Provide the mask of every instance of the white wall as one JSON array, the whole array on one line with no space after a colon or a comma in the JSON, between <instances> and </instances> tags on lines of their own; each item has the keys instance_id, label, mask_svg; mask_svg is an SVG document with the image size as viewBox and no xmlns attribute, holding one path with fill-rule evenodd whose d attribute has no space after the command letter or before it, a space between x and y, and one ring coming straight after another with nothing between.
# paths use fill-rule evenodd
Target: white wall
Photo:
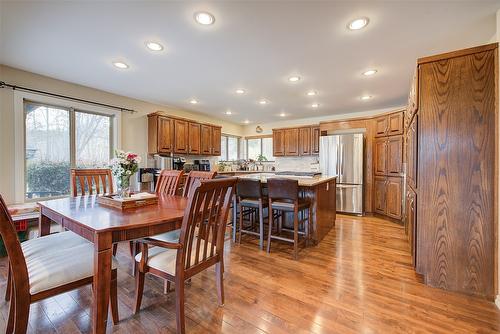
<instances>
[{"instance_id":1,"label":"white wall","mask_svg":"<svg viewBox=\"0 0 500 334\"><path fill-rule=\"evenodd\" d=\"M223 133L241 136L244 128L240 125L217 119L211 116L168 106L154 104L142 101L51 78L9 67L0 64L0 80L12 84L74 97L123 107L139 111L135 114L127 113L122 113L122 130L121 137L122 149L136 152L143 157L143 161L146 161L147 149L147 114L161 110L175 116L184 117L203 122L209 122L221 125ZM16 154L25 154L21 152L16 152L14 145L16 134L14 130L14 94L12 89L0 89L0 192L8 204L14 201L14 178L15 158Z\"/></svg>"}]
</instances>

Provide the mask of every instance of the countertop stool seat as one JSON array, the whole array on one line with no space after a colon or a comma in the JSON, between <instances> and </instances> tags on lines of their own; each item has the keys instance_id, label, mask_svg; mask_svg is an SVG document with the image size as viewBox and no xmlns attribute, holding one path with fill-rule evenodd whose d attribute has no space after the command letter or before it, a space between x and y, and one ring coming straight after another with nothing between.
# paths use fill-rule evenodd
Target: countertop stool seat
<instances>
[{"instance_id":1,"label":"countertop stool seat","mask_svg":"<svg viewBox=\"0 0 500 334\"><path fill-rule=\"evenodd\" d=\"M264 209L268 208L268 198L264 195L262 186L260 180L240 179L237 184L237 196L239 208L239 233L238 242L241 243L241 237L243 233L248 234L259 236L259 246L262 250L264 246ZM255 213L257 213L259 220L259 224L257 232L254 225L255 221ZM245 228L244 224L244 217L249 217L250 226Z\"/></svg>"},{"instance_id":2,"label":"countertop stool seat","mask_svg":"<svg viewBox=\"0 0 500 334\"><path fill-rule=\"evenodd\" d=\"M299 235L303 236L302 243L306 243L309 238L309 233L312 214L311 208L312 204L310 200L303 198L299 198L299 188L297 180L281 178L271 178L267 180L270 212L270 225L268 231L268 238L267 251L269 254L271 247L271 240L274 239L292 243L294 248L293 252L295 261L298 259L298 255ZM286 213L293 213L293 229L283 228L283 218ZM293 233L293 238L289 238L283 235L283 231ZM273 229L276 217L278 220L276 228L277 233L273 235ZM274 215L275 210L280 214Z\"/></svg>"}]
</instances>

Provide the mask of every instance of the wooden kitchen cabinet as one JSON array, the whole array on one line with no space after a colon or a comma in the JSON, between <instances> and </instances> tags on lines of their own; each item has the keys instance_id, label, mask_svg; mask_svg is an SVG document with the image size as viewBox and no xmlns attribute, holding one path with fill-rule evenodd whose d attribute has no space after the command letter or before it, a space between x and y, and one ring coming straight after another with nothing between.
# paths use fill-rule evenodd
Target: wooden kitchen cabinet
<instances>
[{"instance_id":1,"label":"wooden kitchen cabinet","mask_svg":"<svg viewBox=\"0 0 500 334\"><path fill-rule=\"evenodd\" d=\"M386 212L386 185L387 179L386 177L382 177L376 176L374 180L374 211L380 214L385 214Z\"/></svg>"},{"instance_id":2,"label":"wooden kitchen cabinet","mask_svg":"<svg viewBox=\"0 0 500 334\"><path fill-rule=\"evenodd\" d=\"M189 125L188 121L178 119L174 119L174 153L183 154L188 154L189 150Z\"/></svg>"},{"instance_id":3,"label":"wooden kitchen cabinet","mask_svg":"<svg viewBox=\"0 0 500 334\"><path fill-rule=\"evenodd\" d=\"M304 128L299 128L298 143L299 147L298 152L299 150L299 155L310 155L311 153L312 144L311 142L312 140L311 127L302 127Z\"/></svg>"},{"instance_id":4,"label":"wooden kitchen cabinet","mask_svg":"<svg viewBox=\"0 0 500 334\"><path fill-rule=\"evenodd\" d=\"M173 120L169 118L156 115L157 116L152 117L148 117L148 154L168 154L172 153L174 149L173 145L174 141L174 129Z\"/></svg>"},{"instance_id":5,"label":"wooden kitchen cabinet","mask_svg":"<svg viewBox=\"0 0 500 334\"><path fill-rule=\"evenodd\" d=\"M416 261L417 257L416 250L416 223L417 219L416 214L417 196L414 190L408 187L406 198L406 217L405 228L407 235L411 253L412 255L412 265L416 268Z\"/></svg>"},{"instance_id":6,"label":"wooden kitchen cabinet","mask_svg":"<svg viewBox=\"0 0 500 334\"><path fill-rule=\"evenodd\" d=\"M398 177L388 177L386 184L386 215L399 220L402 219L402 178Z\"/></svg>"},{"instance_id":7,"label":"wooden kitchen cabinet","mask_svg":"<svg viewBox=\"0 0 500 334\"><path fill-rule=\"evenodd\" d=\"M189 145L188 153L194 155L198 155L200 154L200 150L201 128L199 123L197 123L189 122L188 131L188 139Z\"/></svg>"},{"instance_id":8,"label":"wooden kitchen cabinet","mask_svg":"<svg viewBox=\"0 0 500 334\"><path fill-rule=\"evenodd\" d=\"M320 135L321 135L319 126L315 126L311 127L311 132L312 136L311 143L311 154L315 155L319 154L320 144Z\"/></svg>"},{"instance_id":9,"label":"wooden kitchen cabinet","mask_svg":"<svg viewBox=\"0 0 500 334\"><path fill-rule=\"evenodd\" d=\"M273 128L273 156L284 156L285 154L284 130L274 130Z\"/></svg>"},{"instance_id":10,"label":"wooden kitchen cabinet","mask_svg":"<svg viewBox=\"0 0 500 334\"><path fill-rule=\"evenodd\" d=\"M298 128L294 128L290 129L285 129L284 133L285 151L285 155L288 156L298 156L299 154L299 132Z\"/></svg>"},{"instance_id":11,"label":"wooden kitchen cabinet","mask_svg":"<svg viewBox=\"0 0 500 334\"><path fill-rule=\"evenodd\" d=\"M417 168L418 160L417 162L418 152L417 132L418 128L418 115L413 118L413 119L407 129L406 138L406 148L407 178L407 184L415 190L417 186Z\"/></svg>"},{"instance_id":12,"label":"wooden kitchen cabinet","mask_svg":"<svg viewBox=\"0 0 500 334\"><path fill-rule=\"evenodd\" d=\"M201 140L200 147L200 154L205 155L211 155L212 153L212 143L213 145L212 136L212 126L202 124L200 127L200 136Z\"/></svg>"},{"instance_id":13,"label":"wooden kitchen cabinet","mask_svg":"<svg viewBox=\"0 0 500 334\"><path fill-rule=\"evenodd\" d=\"M375 119L375 137L382 137L387 135L388 121L387 116L382 116Z\"/></svg>"},{"instance_id":14,"label":"wooden kitchen cabinet","mask_svg":"<svg viewBox=\"0 0 500 334\"><path fill-rule=\"evenodd\" d=\"M375 174L378 175L386 175L387 173L387 139L384 137L380 138L376 138L374 146L375 146L374 153L374 158L375 164L374 162Z\"/></svg>"},{"instance_id":15,"label":"wooden kitchen cabinet","mask_svg":"<svg viewBox=\"0 0 500 334\"><path fill-rule=\"evenodd\" d=\"M403 142L403 137L400 135L396 136L388 137L386 141L386 169L387 175L394 175L399 176L402 174L402 170Z\"/></svg>"},{"instance_id":16,"label":"wooden kitchen cabinet","mask_svg":"<svg viewBox=\"0 0 500 334\"><path fill-rule=\"evenodd\" d=\"M404 128L404 114L401 110L401 112L394 113L387 115L381 116L375 119L375 137L380 137L398 135L403 134Z\"/></svg>"},{"instance_id":17,"label":"wooden kitchen cabinet","mask_svg":"<svg viewBox=\"0 0 500 334\"><path fill-rule=\"evenodd\" d=\"M211 138L212 148L211 155L220 156L221 154L221 135L222 137L221 131L221 127L213 126L212 127L212 140Z\"/></svg>"},{"instance_id":18,"label":"wooden kitchen cabinet","mask_svg":"<svg viewBox=\"0 0 500 334\"><path fill-rule=\"evenodd\" d=\"M408 104L405 119L406 117L407 127L410 122L411 122L413 115L417 112L418 108L418 67L414 72L412 83L408 98Z\"/></svg>"}]
</instances>

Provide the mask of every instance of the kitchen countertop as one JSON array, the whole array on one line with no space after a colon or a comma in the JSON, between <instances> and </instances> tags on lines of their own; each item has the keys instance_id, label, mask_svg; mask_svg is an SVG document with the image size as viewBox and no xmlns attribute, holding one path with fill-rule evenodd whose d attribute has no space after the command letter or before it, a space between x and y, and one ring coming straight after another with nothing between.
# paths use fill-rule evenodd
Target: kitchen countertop
<instances>
[{"instance_id":1,"label":"kitchen countertop","mask_svg":"<svg viewBox=\"0 0 500 334\"><path fill-rule=\"evenodd\" d=\"M241 174L247 174L264 173L274 173L272 172L254 171L242 170L238 170L236 171L225 171L217 172L217 174L232 174L236 173Z\"/></svg>"},{"instance_id":2,"label":"kitchen countertop","mask_svg":"<svg viewBox=\"0 0 500 334\"><path fill-rule=\"evenodd\" d=\"M261 173L239 176L236 177L243 178L259 180L263 183L267 183L267 178L287 178L291 179L298 180L299 186L306 187L313 187L330 181L337 178L334 176L324 176L304 177L300 176L278 175L278 176L273 173L259 172Z\"/></svg>"}]
</instances>

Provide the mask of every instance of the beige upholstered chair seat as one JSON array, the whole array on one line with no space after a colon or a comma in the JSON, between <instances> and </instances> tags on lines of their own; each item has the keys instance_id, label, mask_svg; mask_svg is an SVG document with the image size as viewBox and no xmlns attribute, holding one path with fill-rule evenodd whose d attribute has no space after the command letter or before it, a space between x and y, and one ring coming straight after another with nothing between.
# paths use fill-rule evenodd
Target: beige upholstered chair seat
<instances>
[{"instance_id":1,"label":"beige upholstered chair seat","mask_svg":"<svg viewBox=\"0 0 500 334\"><path fill-rule=\"evenodd\" d=\"M51 253L60 249L65 249L74 247L83 244L90 244L90 242L76 234L72 232L68 231L63 231L65 232L56 233L41 237L28 240L21 243L22 250L25 256L26 257L30 257L36 254L45 253Z\"/></svg>"},{"instance_id":2,"label":"beige upholstered chair seat","mask_svg":"<svg viewBox=\"0 0 500 334\"><path fill-rule=\"evenodd\" d=\"M30 288L30 293L34 294L86 278L90 277L94 275L94 249L93 244L86 242L67 248L59 248L53 247L52 251L37 252L33 253L29 256L25 255L28 272ZM41 244L51 237L41 237L39 243ZM113 269L118 268L114 258L112 265ZM59 238L64 239L66 236Z\"/></svg>"},{"instance_id":3,"label":"beige upholstered chair seat","mask_svg":"<svg viewBox=\"0 0 500 334\"><path fill-rule=\"evenodd\" d=\"M182 230L179 229L175 230L167 232L150 237L151 239L168 242L178 242L180 235L181 231Z\"/></svg>"},{"instance_id":4,"label":"beige upholstered chair seat","mask_svg":"<svg viewBox=\"0 0 500 334\"><path fill-rule=\"evenodd\" d=\"M147 265L152 268L165 272L175 277L176 267L176 263L177 249L168 249L160 247L153 247L148 249L148 256ZM197 241L195 240L192 247L191 252L191 265L195 264L196 254L196 247ZM203 253L205 241L201 239L200 246L200 254L198 258L201 259ZM142 258L142 252L137 254L135 258L136 262L140 262ZM208 242L207 245L207 254L210 254L210 250L212 246L212 244ZM215 255L215 248L214 253Z\"/></svg>"}]
</instances>

